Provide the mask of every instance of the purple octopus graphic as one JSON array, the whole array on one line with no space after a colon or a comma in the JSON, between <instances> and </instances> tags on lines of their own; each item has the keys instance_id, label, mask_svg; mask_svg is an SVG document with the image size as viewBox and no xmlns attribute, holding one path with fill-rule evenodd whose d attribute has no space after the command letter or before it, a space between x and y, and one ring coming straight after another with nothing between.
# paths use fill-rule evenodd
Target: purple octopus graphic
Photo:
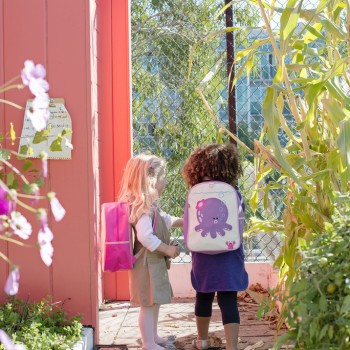
<instances>
[{"instance_id":1,"label":"purple octopus graphic","mask_svg":"<svg viewBox=\"0 0 350 350\"><path fill-rule=\"evenodd\" d=\"M208 198L198 201L196 206L197 212L197 217L199 225L195 226L195 231L202 231L201 233L202 237L206 237L210 233L211 238L216 238L218 234L224 237L225 231L232 231L232 225L227 224L228 214L228 210L226 204L222 201L216 198Z\"/></svg>"}]
</instances>

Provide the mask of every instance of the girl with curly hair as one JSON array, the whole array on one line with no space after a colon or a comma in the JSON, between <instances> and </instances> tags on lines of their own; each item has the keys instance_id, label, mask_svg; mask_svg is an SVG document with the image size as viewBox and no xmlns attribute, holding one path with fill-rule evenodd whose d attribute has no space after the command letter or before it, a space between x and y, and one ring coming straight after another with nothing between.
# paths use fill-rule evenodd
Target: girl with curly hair
<instances>
[{"instance_id":1,"label":"girl with curly hair","mask_svg":"<svg viewBox=\"0 0 350 350\"><path fill-rule=\"evenodd\" d=\"M242 245L236 250L213 255L196 252L192 252L192 262L191 279L192 285L196 292L195 312L198 337L192 343L196 349L205 349L209 348L208 335L214 297L217 293L217 301L221 311L226 341L226 350L238 350L238 338L240 319L237 301L237 292L244 290L248 287L248 275L245 269L243 247ZM233 144L208 144L200 147L193 151L185 163L182 172L185 183L190 187L202 182L215 180L224 182L236 187L239 177L243 174L236 148ZM244 219L242 215L239 219L239 229L242 237ZM241 194L237 192L244 211L244 204Z\"/></svg>"}]
</instances>

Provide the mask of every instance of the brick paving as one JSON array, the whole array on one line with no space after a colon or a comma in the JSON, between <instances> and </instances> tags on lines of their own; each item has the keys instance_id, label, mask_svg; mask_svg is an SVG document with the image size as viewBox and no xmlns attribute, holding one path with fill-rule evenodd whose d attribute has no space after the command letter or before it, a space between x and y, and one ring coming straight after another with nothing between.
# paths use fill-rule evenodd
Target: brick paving
<instances>
[{"instance_id":1,"label":"brick paving","mask_svg":"<svg viewBox=\"0 0 350 350\"><path fill-rule=\"evenodd\" d=\"M130 307L129 302L123 301L104 304L99 313L100 325L100 336L98 349L103 350L120 349L140 349L140 336L138 326L138 308ZM165 337L168 335L176 335L175 348L181 350L193 350L191 343L196 336L196 328L194 314L194 298L174 298L172 304L161 306L159 318L159 332L160 336ZM256 312L258 307L255 302L240 298L239 305L241 320L239 350L266 350L271 349L275 341L278 336L274 321L256 320ZM212 348L220 349L225 348L225 340L220 311L216 302L213 306L213 313L209 330L210 340Z\"/></svg>"}]
</instances>

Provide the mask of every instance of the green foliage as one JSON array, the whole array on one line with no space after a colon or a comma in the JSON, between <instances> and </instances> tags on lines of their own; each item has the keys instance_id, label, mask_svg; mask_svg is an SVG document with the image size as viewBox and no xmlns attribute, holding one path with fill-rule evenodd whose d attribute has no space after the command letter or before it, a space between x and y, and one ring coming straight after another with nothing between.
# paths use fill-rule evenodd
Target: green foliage
<instances>
[{"instance_id":1,"label":"green foliage","mask_svg":"<svg viewBox=\"0 0 350 350\"><path fill-rule=\"evenodd\" d=\"M335 192L348 192L350 180L349 136L350 97L350 75L347 45L349 9L348 5L344 0L326 1L318 1L305 9L301 0L290 0L283 10L259 1L250 1L260 12L265 24L266 36L259 39L236 55L236 62L242 61L241 68L236 74L236 80L251 72L248 66L249 60L257 60L262 53L261 49L268 40L271 44L276 64L276 73L271 86L267 87L263 106L264 126L260 138L254 142L255 155L254 160L256 183L250 202L252 209L257 211L262 192L265 196L262 200L266 210L270 202L269 195L272 188L284 194L283 214L279 219L263 220L259 217L253 218L250 232L261 230L268 232L272 230L280 231L284 239L281 254L275 263L280 269L280 283L276 292L282 303L284 309L292 311L287 301L288 292L300 274L297 267L302 260L301 250L311 244L315 237L323 233L325 223L330 221L335 208ZM280 28L274 31L270 25L270 19L274 12L280 12ZM268 179L272 171L277 171L281 176L276 179ZM279 136L282 130L284 134L284 144ZM287 119L285 113L287 109L292 118Z\"/></svg>"},{"instance_id":2,"label":"green foliage","mask_svg":"<svg viewBox=\"0 0 350 350\"><path fill-rule=\"evenodd\" d=\"M349 256L350 246L350 194L338 197L334 216L331 223L326 223L324 232L316 235L310 248L302 252L303 260L298 268L299 275L290 288L288 300L289 307L285 314L290 329L288 337L296 342L295 349L337 350L350 348L350 263Z\"/></svg>"},{"instance_id":3,"label":"green foliage","mask_svg":"<svg viewBox=\"0 0 350 350\"><path fill-rule=\"evenodd\" d=\"M267 87L263 107L264 126L259 139L254 141L254 169L256 181L249 204L256 213L249 231L280 232L283 239L281 254L274 264L280 270L280 279L274 295L272 305L277 300L282 302L282 316L304 312L300 328L305 349L330 349L315 340L335 339L334 332L335 328L341 332L340 346L333 349L348 349L349 328L338 328L340 324L332 324L332 317L339 317L336 322L344 322L349 299L343 295L344 299L338 302L325 294L332 275L326 271L328 280L319 306L313 301L316 296L305 284L326 281L326 277L312 278L312 269L302 289L307 296L309 304L299 299L302 295L298 293L293 305L290 301L289 292L297 293L294 286L300 278L304 261L303 251L327 238L340 249L332 232L323 230L331 220L336 207L337 193L347 193L350 188L350 159L349 155L350 115L350 85L349 36L350 6L347 0L319 0L305 5L302 0L289 0L283 8L278 8L275 2L267 3L260 0L250 0L251 6L259 11L264 23L261 36L249 46L236 53L235 62L237 69L234 83L252 72L252 67L264 54L263 46L270 44L276 66L275 75L271 85ZM282 213L279 217L261 218L260 202L267 211L270 204L271 189L279 191L283 202ZM320 248L314 252L314 263L322 258L328 258L333 267L337 264L341 275L350 270L346 259L337 259L336 254L329 258ZM271 21L277 13L280 19L279 28L271 28ZM299 336L293 329L280 342ZM341 287L332 285L327 289L337 295ZM325 310L336 313L323 320ZM282 142L280 136L282 132L284 137ZM309 331L310 341L306 340ZM274 172L280 176L271 176Z\"/></svg>"},{"instance_id":4,"label":"green foliage","mask_svg":"<svg viewBox=\"0 0 350 350\"><path fill-rule=\"evenodd\" d=\"M0 329L2 329L11 337L14 342L24 344L28 350L68 350L72 348L75 343L81 339L82 331L81 316L77 316L72 318L68 318L62 307L62 303L55 303L45 299L37 303L32 303L20 300L15 297L10 297L5 304L0 306ZM0 349L4 349L3 345L0 345Z\"/></svg>"}]
</instances>

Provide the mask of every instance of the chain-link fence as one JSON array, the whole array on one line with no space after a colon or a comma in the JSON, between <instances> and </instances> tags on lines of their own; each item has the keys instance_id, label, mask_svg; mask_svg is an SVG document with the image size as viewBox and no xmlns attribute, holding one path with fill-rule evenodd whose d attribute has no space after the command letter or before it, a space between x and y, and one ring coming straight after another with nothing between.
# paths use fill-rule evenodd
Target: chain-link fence
<instances>
[{"instance_id":1,"label":"chain-link fence","mask_svg":"<svg viewBox=\"0 0 350 350\"><path fill-rule=\"evenodd\" d=\"M218 127L210 117L204 103L194 89L199 86L218 120L235 134L252 150L253 140L258 139L263 125L262 108L266 87L272 84L272 79L276 72L271 45L267 43L261 49L262 53L255 63L250 75L239 79L234 89L227 88L235 75L230 73L235 54L258 38L268 37L266 33L258 28L261 20L258 10L242 0L235 6L224 0L131 0L132 86L133 128L134 154L147 150L165 158L168 163L168 184L161 203L164 210L174 215L182 216L185 197L187 191L180 175L181 166L194 148L206 143L216 142L218 135ZM259 261L274 260L280 252L280 237L278 232L260 233L245 239L245 252L247 261ZM245 214L247 222L252 213L248 206L255 178L252 156L239 148L242 156L244 175L240 183L240 190L244 197L247 209ZM264 217L268 215L279 217L283 208L284 194L274 191L270 193L269 209L264 211L262 203L255 214ZM187 262L192 261L181 241L181 231L174 234L184 249L180 261ZM255 28L242 31L221 32L217 35L211 35L225 28L236 26ZM277 26L279 18L273 18L272 23ZM192 51L195 44L207 37ZM280 174L271 174L272 178L277 178Z\"/></svg>"}]
</instances>

